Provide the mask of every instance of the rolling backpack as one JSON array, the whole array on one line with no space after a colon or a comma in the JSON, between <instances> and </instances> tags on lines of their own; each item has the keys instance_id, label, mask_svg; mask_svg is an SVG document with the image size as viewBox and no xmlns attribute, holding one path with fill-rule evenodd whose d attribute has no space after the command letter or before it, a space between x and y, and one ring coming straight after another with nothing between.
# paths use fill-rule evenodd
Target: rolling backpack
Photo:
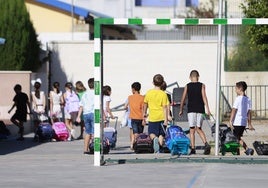
<instances>
[{"instance_id":1,"label":"rolling backpack","mask_svg":"<svg viewBox=\"0 0 268 188\"><path fill-rule=\"evenodd\" d=\"M36 131L36 135L38 138L39 142L50 141L53 139L54 135L54 131L50 123L46 122L43 122L39 124L37 129Z\"/></svg>"},{"instance_id":2,"label":"rolling backpack","mask_svg":"<svg viewBox=\"0 0 268 188\"><path fill-rule=\"evenodd\" d=\"M52 127L54 131L55 132L54 137L57 141L67 141L68 137L69 137L69 133L67 128L65 124L66 123L60 122L56 122L54 123L53 123Z\"/></svg>"},{"instance_id":3,"label":"rolling backpack","mask_svg":"<svg viewBox=\"0 0 268 188\"><path fill-rule=\"evenodd\" d=\"M165 139L165 142L167 146L170 151L171 155L188 155L188 152L190 144L190 140L186 135L182 128L178 126L174 125L172 125L167 128Z\"/></svg>"},{"instance_id":4,"label":"rolling backpack","mask_svg":"<svg viewBox=\"0 0 268 188\"><path fill-rule=\"evenodd\" d=\"M153 147L153 143L151 139L147 133L141 133L137 136L136 140L133 145L133 150L134 148L135 153L153 153L154 151Z\"/></svg>"}]
</instances>

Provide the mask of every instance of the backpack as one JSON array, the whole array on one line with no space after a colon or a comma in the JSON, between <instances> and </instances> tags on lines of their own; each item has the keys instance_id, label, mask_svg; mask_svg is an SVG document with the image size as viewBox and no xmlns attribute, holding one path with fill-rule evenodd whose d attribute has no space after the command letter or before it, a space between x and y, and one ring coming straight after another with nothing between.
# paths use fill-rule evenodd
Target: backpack
<instances>
[{"instance_id":1,"label":"backpack","mask_svg":"<svg viewBox=\"0 0 268 188\"><path fill-rule=\"evenodd\" d=\"M66 101L66 105L65 107L68 113L74 112L78 112L79 110L79 101L80 101L78 96L75 92L69 93L71 92L68 92L65 100Z\"/></svg>"}]
</instances>

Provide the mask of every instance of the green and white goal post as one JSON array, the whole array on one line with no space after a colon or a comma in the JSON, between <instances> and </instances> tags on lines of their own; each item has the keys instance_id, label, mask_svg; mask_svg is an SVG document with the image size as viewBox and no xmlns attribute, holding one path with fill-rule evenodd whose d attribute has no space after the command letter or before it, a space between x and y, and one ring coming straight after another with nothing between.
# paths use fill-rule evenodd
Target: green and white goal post
<instances>
[{"instance_id":1,"label":"green and white goal post","mask_svg":"<svg viewBox=\"0 0 268 188\"><path fill-rule=\"evenodd\" d=\"M103 25L268 25L268 18L231 18L233 19L219 18L210 19L204 18L194 18L176 19L148 18L150 19L140 18L96 18L94 21L94 74L95 84L94 82L95 90L95 98L94 105L95 111L94 137L94 166L101 166L104 162L104 158L101 152L101 143L103 128L102 111L103 113L102 98L103 74L103 51L102 28Z\"/></svg>"}]
</instances>

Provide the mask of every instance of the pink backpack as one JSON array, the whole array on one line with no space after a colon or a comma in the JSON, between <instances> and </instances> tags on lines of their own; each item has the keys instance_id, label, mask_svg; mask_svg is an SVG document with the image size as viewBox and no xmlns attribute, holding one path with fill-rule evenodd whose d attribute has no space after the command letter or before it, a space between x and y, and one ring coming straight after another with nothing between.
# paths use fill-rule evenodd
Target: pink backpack
<instances>
[{"instance_id":1,"label":"pink backpack","mask_svg":"<svg viewBox=\"0 0 268 188\"><path fill-rule=\"evenodd\" d=\"M69 133L67 128L65 124L62 122L56 122L54 123L53 123L52 127L55 132L55 139L58 141L67 141L68 137L69 137Z\"/></svg>"}]
</instances>

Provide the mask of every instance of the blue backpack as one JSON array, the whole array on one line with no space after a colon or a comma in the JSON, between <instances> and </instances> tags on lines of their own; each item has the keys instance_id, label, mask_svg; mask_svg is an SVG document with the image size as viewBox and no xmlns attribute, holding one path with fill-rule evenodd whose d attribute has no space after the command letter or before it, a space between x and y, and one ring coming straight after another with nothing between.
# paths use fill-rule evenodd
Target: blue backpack
<instances>
[{"instance_id":1,"label":"blue backpack","mask_svg":"<svg viewBox=\"0 0 268 188\"><path fill-rule=\"evenodd\" d=\"M178 126L174 125L171 125L171 126L167 128L167 130L165 138L165 142L172 155L188 155L189 146L190 144L190 140L186 135L182 128Z\"/></svg>"}]
</instances>

